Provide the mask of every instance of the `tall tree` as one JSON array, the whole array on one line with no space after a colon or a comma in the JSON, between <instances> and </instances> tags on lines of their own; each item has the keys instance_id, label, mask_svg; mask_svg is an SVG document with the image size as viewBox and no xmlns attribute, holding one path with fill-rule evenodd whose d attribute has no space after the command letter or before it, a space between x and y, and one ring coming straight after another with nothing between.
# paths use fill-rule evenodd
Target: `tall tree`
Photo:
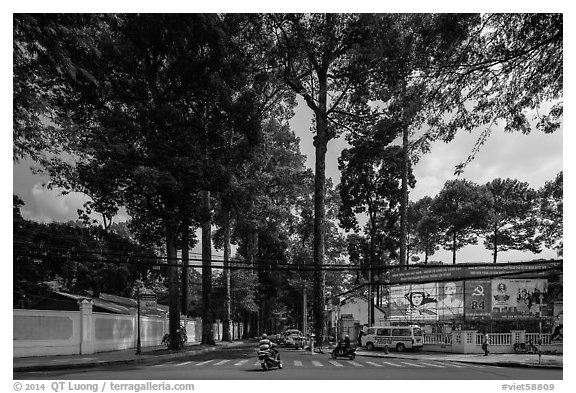
<instances>
[{"instance_id":1,"label":"tall tree","mask_svg":"<svg viewBox=\"0 0 576 393\"><path fill-rule=\"evenodd\" d=\"M493 199L493 207L484 246L493 251L493 262L497 263L497 256L499 251L515 250L528 251L535 253L540 253L540 243L537 238L537 228L538 224L536 214L537 193L527 183L511 179L503 179L499 178L485 184Z\"/></svg>"},{"instance_id":2,"label":"tall tree","mask_svg":"<svg viewBox=\"0 0 576 393\"><path fill-rule=\"evenodd\" d=\"M285 82L298 94L303 97L307 105L314 113L315 124L314 128L315 166L314 236L313 255L315 269L313 295L314 307L314 332L318 338L322 338L324 333L324 306L325 284L322 268L325 263L325 162L328 142L337 136L343 130L338 120L356 103L362 108L366 108L366 101L361 99L366 90L367 74L364 64L369 52L366 47L371 38L371 27L377 27L363 22L372 19L368 16L344 14L287 14L289 15L271 15L271 32L278 37L275 56L276 61L283 69ZM357 91L355 87L360 88L361 92Z\"/></svg>"},{"instance_id":3,"label":"tall tree","mask_svg":"<svg viewBox=\"0 0 576 393\"><path fill-rule=\"evenodd\" d=\"M483 186L479 186L472 182L464 180L452 180L445 183L443 188L434 200L434 212L438 216L443 236L442 243L445 249L452 251L453 257L453 264L456 264L456 251L469 244L476 244L479 231L485 230L492 207L492 198L488 190Z\"/></svg>"},{"instance_id":4,"label":"tall tree","mask_svg":"<svg viewBox=\"0 0 576 393\"><path fill-rule=\"evenodd\" d=\"M404 148L397 146L387 146L393 139L396 133L388 131L388 127L394 127L396 123L392 121L381 121L387 125L382 125L366 135L363 139L355 138L348 138L353 145L350 149L345 149L339 159L339 168L341 172L341 181L339 187L340 196L342 201L340 212L341 225L347 230L353 229L358 230L358 221L355 214L366 213L368 217L366 227L370 248L369 258L370 262L369 277L380 274L383 270L376 268L387 253L397 254L397 250L387 250L378 240L385 237L392 238L397 235L386 231L397 222L403 193L402 184L404 156ZM415 179L409 167L407 182L413 187L415 183ZM383 128L385 132L379 132Z\"/></svg>"},{"instance_id":5,"label":"tall tree","mask_svg":"<svg viewBox=\"0 0 576 393\"><path fill-rule=\"evenodd\" d=\"M558 255L563 255L563 172L560 172L553 181L547 181L543 187L539 190L541 229L545 246L556 250Z\"/></svg>"},{"instance_id":6,"label":"tall tree","mask_svg":"<svg viewBox=\"0 0 576 393\"><path fill-rule=\"evenodd\" d=\"M275 120L267 120L263 126L261 143L254 149L252 158L244 164L237 174L237 184L235 188L234 209L236 220L233 236L240 246L239 251L244 258L252 263L262 287L274 289L274 278L267 269L287 259L286 241L291 224L294 220L294 210L311 175L304 167L304 156L300 153L298 140L287 124L282 124ZM260 320L262 327L269 315L260 312ZM263 300L272 297L270 292Z\"/></svg>"},{"instance_id":7,"label":"tall tree","mask_svg":"<svg viewBox=\"0 0 576 393\"><path fill-rule=\"evenodd\" d=\"M400 246L399 259L401 267L407 263L407 242L409 187L409 177L408 172L410 164L417 161L419 153L412 139L414 133L421 129L421 119L419 115L426 103L426 90L429 83L422 76L427 74L427 70L443 66L450 58L450 54L462 46L478 20L476 14L400 14L389 17L377 17L380 27L372 30L374 43L371 50L373 58L371 62L370 72L366 77L370 79L370 98L380 104L375 112L396 123L395 132L402 136L403 159L402 170L402 193L400 201Z\"/></svg>"},{"instance_id":8,"label":"tall tree","mask_svg":"<svg viewBox=\"0 0 576 393\"><path fill-rule=\"evenodd\" d=\"M408 216L411 237L410 247L412 252L424 252L424 264L428 263L428 257L433 255L439 247L440 236L439 235L439 222L433 211L433 198L426 196L419 200L410 204Z\"/></svg>"},{"instance_id":9,"label":"tall tree","mask_svg":"<svg viewBox=\"0 0 576 393\"><path fill-rule=\"evenodd\" d=\"M223 232L224 265L223 278L225 286L225 307L226 313L224 317L223 340L229 340L230 336L229 324L231 308L231 293L228 263L231 257L230 252L231 230L239 215L238 194L242 192L242 186L239 181L242 177L242 171L246 163L254 154L253 147L262 141L261 130L264 119L274 118L281 122L291 116L294 103L294 93L285 85L277 68L269 67L269 60L266 56L270 43L263 31L264 27L264 18L257 14L227 14L222 17L231 38L231 51L245 70L243 81L234 94L239 96L229 131L227 160L223 163L227 168L228 182L218 196L219 204L215 217ZM251 136L246 141L237 137L242 134Z\"/></svg>"},{"instance_id":10,"label":"tall tree","mask_svg":"<svg viewBox=\"0 0 576 393\"><path fill-rule=\"evenodd\" d=\"M166 240L170 289L170 334L175 336L179 323L179 295L176 254L176 247L181 215L190 211L184 207L193 201L199 190L213 190L225 175L219 160L224 153L223 132L230 120L228 116L234 98L230 91L233 83L242 83L232 64L234 60L226 57L226 41L217 15L113 15L100 18L92 26L98 39L97 46L82 47L72 58L77 69L90 76L81 80L68 78L69 94L59 96L57 122L69 132L82 162L94 163L97 169L112 168L107 184L114 184L120 191L129 214L139 218L134 222L152 223ZM85 186L99 191L102 186L93 181ZM210 311L205 309L204 324L211 324Z\"/></svg>"}]
</instances>

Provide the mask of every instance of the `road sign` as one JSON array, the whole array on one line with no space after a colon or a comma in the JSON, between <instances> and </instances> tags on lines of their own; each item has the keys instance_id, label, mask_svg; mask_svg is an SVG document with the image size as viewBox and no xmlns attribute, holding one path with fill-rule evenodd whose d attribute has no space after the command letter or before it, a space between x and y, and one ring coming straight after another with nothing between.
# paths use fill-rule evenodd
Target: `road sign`
<instances>
[{"instance_id":1,"label":"road sign","mask_svg":"<svg viewBox=\"0 0 576 393\"><path fill-rule=\"evenodd\" d=\"M142 303L142 307L156 307L157 305L157 298L156 294L152 293L153 294L147 293L141 293L140 295L140 299Z\"/></svg>"}]
</instances>

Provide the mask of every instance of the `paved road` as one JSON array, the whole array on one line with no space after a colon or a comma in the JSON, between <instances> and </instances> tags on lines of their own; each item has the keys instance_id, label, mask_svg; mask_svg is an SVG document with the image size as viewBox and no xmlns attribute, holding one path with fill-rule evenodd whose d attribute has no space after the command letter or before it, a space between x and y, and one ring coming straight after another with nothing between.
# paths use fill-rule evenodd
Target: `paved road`
<instances>
[{"instance_id":1,"label":"paved road","mask_svg":"<svg viewBox=\"0 0 576 393\"><path fill-rule=\"evenodd\" d=\"M107 366L84 369L38 372L14 373L14 379L87 380L257 380L381 380L385 379L398 380L562 380L562 370L501 367L448 361L434 361L423 359L403 359L395 358L383 359L357 356L354 361L341 358L334 360L327 354L314 354L300 351L281 349L281 356L284 366L282 370L275 369L266 372L261 369L254 348L231 348L184 359L180 359L154 364L138 364Z\"/></svg>"}]
</instances>

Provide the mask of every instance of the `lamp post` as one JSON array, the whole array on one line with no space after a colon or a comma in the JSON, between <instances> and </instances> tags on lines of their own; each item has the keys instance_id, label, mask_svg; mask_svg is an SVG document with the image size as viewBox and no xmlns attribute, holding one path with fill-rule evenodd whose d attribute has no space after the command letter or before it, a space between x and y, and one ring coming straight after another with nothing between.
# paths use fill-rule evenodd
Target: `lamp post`
<instances>
[{"instance_id":1,"label":"lamp post","mask_svg":"<svg viewBox=\"0 0 576 393\"><path fill-rule=\"evenodd\" d=\"M140 325L140 315L141 311L140 300L140 287L138 287L137 290L137 345L136 354L139 355L141 354L141 344Z\"/></svg>"},{"instance_id":2,"label":"lamp post","mask_svg":"<svg viewBox=\"0 0 576 393\"><path fill-rule=\"evenodd\" d=\"M306 288L304 285L303 290L303 326L302 324L303 329L303 333L305 336L308 332L307 323L308 316L307 313L307 295Z\"/></svg>"}]
</instances>

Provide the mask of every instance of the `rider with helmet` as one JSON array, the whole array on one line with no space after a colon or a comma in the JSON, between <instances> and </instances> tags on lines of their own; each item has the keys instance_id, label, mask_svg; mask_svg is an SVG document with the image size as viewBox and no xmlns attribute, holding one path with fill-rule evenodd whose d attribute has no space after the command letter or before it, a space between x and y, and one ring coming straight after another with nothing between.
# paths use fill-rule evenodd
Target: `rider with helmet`
<instances>
[{"instance_id":1,"label":"rider with helmet","mask_svg":"<svg viewBox=\"0 0 576 393\"><path fill-rule=\"evenodd\" d=\"M278 353L278 352L275 348L275 344L271 341L270 341L265 333L261 335L261 339L259 342L259 348L261 351L264 350L268 350L268 349L273 353L275 358L277 359L279 358Z\"/></svg>"},{"instance_id":2,"label":"rider with helmet","mask_svg":"<svg viewBox=\"0 0 576 393\"><path fill-rule=\"evenodd\" d=\"M341 353L345 353L350 347L350 338L348 334L346 334L344 340L340 341L337 345L337 347L336 349Z\"/></svg>"}]
</instances>

